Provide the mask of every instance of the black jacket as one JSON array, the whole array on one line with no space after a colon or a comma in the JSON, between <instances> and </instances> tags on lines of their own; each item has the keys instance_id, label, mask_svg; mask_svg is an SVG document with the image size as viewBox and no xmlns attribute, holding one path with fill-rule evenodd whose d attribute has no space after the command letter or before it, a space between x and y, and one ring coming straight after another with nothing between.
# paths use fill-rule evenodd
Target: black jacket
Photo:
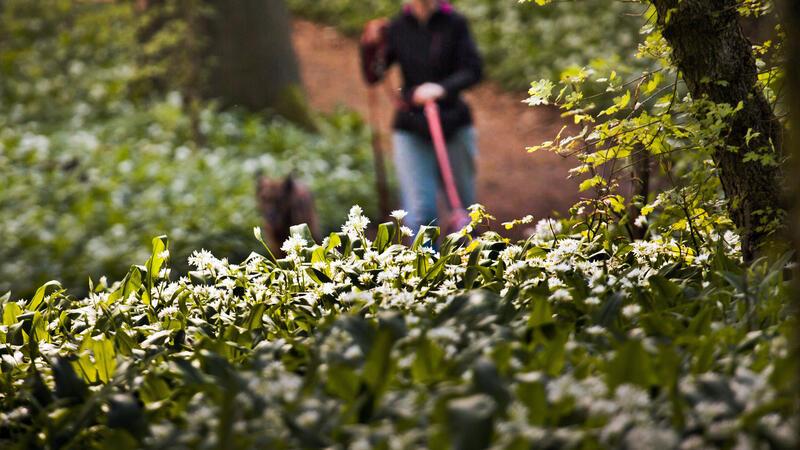
<instances>
[{"instance_id":1,"label":"black jacket","mask_svg":"<svg viewBox=\"0 0 800 450\"><path fill-rule=\"evenodd\" d=\"M443 130L446 136L450 136L460 128L473 123L470 109L460 96L461 91L479 82L482 77L482 62L465 18L453 10L449 4L443 2L430 18L427 24L420 24L408 8L392 19L385 33L385 38L382 44L370 46L362 45L361 54L363 74L368 83L373 84L381 80L387 68L396 61L400 65L403 81L400 103L394 119L394 128L412 132L430 140L430 136L422 107L414 106L411 101L414 88L426 82L439 83L447 92L446 96L438 101Z\"/></svg>"}]
</instances>

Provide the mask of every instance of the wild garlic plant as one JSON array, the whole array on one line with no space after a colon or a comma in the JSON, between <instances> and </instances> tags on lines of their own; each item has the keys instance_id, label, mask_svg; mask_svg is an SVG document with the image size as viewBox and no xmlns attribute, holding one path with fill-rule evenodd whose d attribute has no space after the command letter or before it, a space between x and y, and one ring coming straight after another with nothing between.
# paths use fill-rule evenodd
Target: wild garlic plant
<instances>
[{"instance_id":1,"label":"wild garlic plant","mask_svg":"<svg viewBox=\"0 0 800 450\"><path fill-rule=\"evenodd\" d=\"M238 265L200 249L188 259L194 270L185 276L171 277L167 237L154 238L152 256L117 283L101 279L85 299L72 298L54 282L41 287L31 299L2 298L1 424L4 442L101 448L111 442L146 448L229 448L323 446L362 448L515 448L519 447L698 448L739 445L787 448L796 443L797 408L788 398L793 380L787 338L793 326L785 302L788 287L778 272L760 263L722 276L719 267L738 268L732 248L708 260L677 252L669 242L605 248L602 242L543 221L529 240L513 243L492 232L474 236L465 230L447 237L433 250L438 228L422 228L411 244L405 244L401 210L370 239L364 235L368 221L360 207L352 207L343 229L316 243L305 226L296 226L283 246L285 259L254 252ZM471 208L474 230L490 216L477 204Z\"/></svg>"}]
</instances>

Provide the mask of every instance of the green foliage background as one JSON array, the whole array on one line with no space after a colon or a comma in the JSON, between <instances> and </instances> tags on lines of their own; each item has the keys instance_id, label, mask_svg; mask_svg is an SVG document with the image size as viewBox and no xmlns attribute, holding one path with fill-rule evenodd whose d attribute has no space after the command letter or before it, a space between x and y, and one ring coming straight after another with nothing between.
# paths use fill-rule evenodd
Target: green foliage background
<instances>
[{"instance_id":1,"label":"green foliage background","mask_svg":"<svg viewBox=\"0 0 800 450\"><path fill-rule=\"evenodd\" d=\"M29 295L35 287L54 277L76 292L86 291L87 277L122 277L129 259L142 259L153 232L171 235L178 268L185 271L185 259L193 249L204 247L228 257L244 258L252 246L252 227L262 223L256 211L255 174L260 170L271 178L293 173L312 188L323 231L336 229L346 215L338 205L360 203L373 213L370 133L359 117L344 111L319 120L319 133L312 133L278 120L267 124L262 117L243 113L220 113L211 105L201 106L199 125L206 141L201 148L192 141L191 124L181 95L174 93L163 99L131 96L127 88L139 76L136 64L135 19L129 5L80 5L55 0L42 2L6 1L0 26L0 103L7 106L0 111L0 223L0 290Z\"/></svg>"},{"instance_id":2,"label":"green foliage background","mask_svg":"<svg viewBox=\"0 0 800 450\"><path fill-rule=\"evenodd\" d=\"M728 220L708 152L721 144L735 105L713 105L683 96L668 60L669 48L654 28L642 49L665 68L630 82L601 69L568 69L560 76L565 88L555 95L552 82L536 82L529 91L531 104L556 100L579 123L596 124L575 136L558 139L548 146L574 152L582 137L600 145L581 153L581 169L594 174L582 187L597 194L580 203L569 221L539 220L529 239L516 243L480 229L490 217L479 207L473 208L471 227L431 248L439 229L424 227L408 246L401 218L378 226L374 239L365 237L368 220L356 206L345 218L341 205L369 200L367 133L359 119L344 112L320 121L320 135L241 113L221 113L206 104L194 112L207 144L197 146L181 95L140 99L127 90L138 76L129 5L82 5L64 0L6 0L0 23L0 100L11 107L0 112L0 281L15 290L0 297L0 448L293 448L304 447L476 449L571 448L796 448L800 418L795 400L797 361L789 351L798 313L789 302L791 253L743 264L737 235ZM254 216L253 173L260 168L275 176L294 169L315 188L326 228L343 230L315 243L306 226L294 227L282 260L252 252ZM654 198L626 200L615 188L614 160L624 165L642 142L679 182ZM600 115L583 85L595 78L616 96ZM628 232L631 206L644 218L645 239L634 239ZM759 85L774 93L771 73ZM533 224L530 215L507 225ZM639 94L655 98L638 104Z\"/></svg>"},{"instance_id":3,"label":"green foliage background","mask_svg":"<svg viewBox=\"0 0 800 450\"><path fill-rule=\"evenodd\" d=\"M546 8L537 8L522 2L489 0L456 0L451 3L470 20L470 26L485 60L487 74L507 88L518 90L527 89L531 81L543 78L558 80L562 71L570 67L587 65L593 63L602 65L614 63L621 72L625 64L636 64L631 58L638 44L638 31L644 21L643 14L646 8L639 4L611 0L555 2ZM359 34L367 21L375 18L395 16L403 3L397 0L286 0L295 15L331 24L351 35Z\"/></svg>"}]
</instances>

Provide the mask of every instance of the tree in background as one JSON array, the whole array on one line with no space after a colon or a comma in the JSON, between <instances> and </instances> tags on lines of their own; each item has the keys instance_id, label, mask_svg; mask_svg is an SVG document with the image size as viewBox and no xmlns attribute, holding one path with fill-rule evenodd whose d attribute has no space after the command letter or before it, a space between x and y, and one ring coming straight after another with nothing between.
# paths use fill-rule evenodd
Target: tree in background
<instances>
[{"instance_id":1,"label":"tree in background","mask_svg":"<svg viewBox=\"0 0 800 450\"><path fill-rule=\"evenodd\" d=\"M774 233L782 227L785 217L781 181L783 126L777 115L782 110L781 39L752 44L744 35L740 23L742 16L763 17L774 13L768 3L752 2L744 5L731 0L700 1L654 0L641 2L647 22L643 29L645 36L636 58L651 62L650 69L626 76L611 69L603 71L590 67L570 69L562 74L563 88L555 99L583 129L579 133L558 138L535 148L550 147L560 153L577 155L583 164L574 171L591 177L582 184L582 190L595 189L597 196L582 203L579 210L589 215L589 234L606 229L605 225L621 222L631 238L642 238L645 233L634 233L629 223L641 212L637 225L648 224L649 236L676 240L676 250L696 255L712 253L718 244L740 247L744 261L752 261ZM651 198L633 198L626 209L626 199L617 193L621 168L636 167L651 157L656 160L673 187ZM547 80L532 84L530 104L547 103L554 86ZM589 92L597 92L596 82L617 97L607 109ZM724 240L721 234L730 225L738 234ZM658 207L661 219L649 214Z\"/></svg>"},{"instance_id":2,"label":"tree in background","mask_svg":"<svg viewBox=\"0 0 800 450\"><path fill-rule=\"evenodd\" d=\"M718 104L738 105L739 109L732 117L723 144L711 152L728 202L729 215L741 232L743 254L746 260L752 260L758 246L775 230L774 224L782 219L781 170L777 162L782 156L782 127L758 83L758 71L750 42L745 36L739 23L738 1L732 0L653 0L662 34L672 49L672 58L694 99L705 99ZM756 157L748 158L749 151L759 155L775 155L775 163L768 163Z\"/></svg>"},{"instance_id":3,"label":"tree in background","mask_svg":"<svg viewBox=\"0 0 800 450\"><path fill-rule=\"evenodd\" d=\"M141 36L147 63L143 71L148 77L160 80L159 84L183 93L190 110L201 99L216 99L222 107L242 107L249 111L280 115L292 121L312 127L303 92L297 62L291 42L290 16L282 0L233 0L222 2L207 0L148 0L139 2L139 8L144 11Z\"/></svg>"},{"instance_id":4,"label":"tree in background","mask_svg":"<svg viewBox=\"0 0 800 450\"><path fill-rule=\"evenodd\" d=\"M210 73L207 93L209 97L219 98L224 106L242 106L252 111L270 110L296 122L310 124L301 84L297 60L292 46L290 17L283 0L228 0L224 2L206 1L214 6L214 14L209 27L210 54L215 58Z\"/></svg>"}]
</instances>

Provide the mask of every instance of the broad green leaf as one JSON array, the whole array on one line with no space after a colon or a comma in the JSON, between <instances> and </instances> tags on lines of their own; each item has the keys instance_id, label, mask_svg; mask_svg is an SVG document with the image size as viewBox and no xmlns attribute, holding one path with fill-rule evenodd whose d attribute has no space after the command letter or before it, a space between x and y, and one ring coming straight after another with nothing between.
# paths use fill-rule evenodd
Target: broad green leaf
<instances>
[{"instance_id":1,"label":"broad green leaf","mask_svg":"<svg viewBox=\"0 0 800 450\"><path fill-rule=\"evenodd\" d=\"M540 426L544 424L546 419L548 410L546 389L543 384L539 379L543 376L537 372L532 374L522 374L520 378L517 382L516 396L527 407L528 415L528 420L531 424Z\"/></svg>"},{"instance_id":2,"label":"broad green leaf","mask_svg":"<svg viewBox=\"0 0 800 450\"><path fill-rule=\"evenodd\" d=\"M583 192L598 185L605 185L606 183L603 177L599 175L595 175L595 176L581 182L579 186L579 192Z\"/></svg>"},{"instance_id":3,"label":"broad green leaf","mask_svg":"<svg viewBox=\"0 0 800 450\"><path fill-rule=\"evenodd\" d=\"M359 377L352 369L341 364L331 364L328 368L327 373L326 386L328 391L341 398L348 401L353 401L358 394L359 382Z\"/></svg>"},{"instance_id":4,"label":"broad green leaf","mask_svg":"<svg viewBox=\"0 0 800 450\"><path fill-rule=\"evenodd\" d=\"M446 264L450 261L451 257L442 257L428 270L427 270L424 276L419 285L419 286L423 286L434 280L442 273L444 269Z\"/></svg>"},{"instance_id":5,"label":"broad green leaf","mask_svg":"<svg viewBox=\"0 0 800 450\"><path fill-rule=\"evenodd\" d=\"M245 329L252 330L258 329L262 327L262 323L263 315L266 309L267 305L263 303L258 303L258 304L251 306L251 308L247 319L244 325Z\"/></svg>"},{"instance_id":6,"label":"broad green leaf","mask_svg":"<svg viewBox=\"0 0 800 450\"><path fill-rule=\"evenodd\" d=\"M80 376L86 381L90 383L96 382L97 378L97 368L91 357L90 352L93 347L91 334L85 333L81 345L78 351L78 359L70 364Z\"/></svg>"},{"instance_id":7,"label":"broad green leaf","mask_svg":"<svg viewBox=\"0 0 800 450\"><path fill-rule=\"evenodd\" d=\"M464 277L464 289L472 289L479 273L478 265L480 256L483 249L484 245L478 241L472 241L477 243L470 252Z\"/></svg>"},{"instance_id":8,"label":"broad green leaf","mask_svg":"<svg viewBox=\"0 0 800 450\"><path fill-rule=\"evenodd\" d=\"M532 310L529 317L528 324L531 327L540 327L549 324L555 323L549 302L543 298L534 299Z\"/></svg>"},{"instance_id":9,"label":"broad green leaf","mask_svg":"<svg viewBox=\"0 0 800 450\"><path fill-rule=\"evenodd\" d=\"M716 344L713 336L704 336L699 339L697 348L694 353L694 361L693 369L694 373L703 373L711 370L715 361L716 353Z\"/></svg>"},{"instance_id":10,"label":"broad green leaf","mask_svg":"<svg viewBox=\"0 0 800 450\"><path fill-rule=\"evenodd\" d=\"M625 211L625 207L624 198L618 194L613 196L605 197L604 201L613 211L617 213L621 213Z\"/></svg>"},{"instance_id":11,"label":"broad green leaf","mask_svg":"<svg viewBox=\"0 0 800 450\"><path fill-rule=\"evenodd\" d=\"M599 113L598 116L611 115L627 107L630 102L631 98L631 93L628 89L622 96L616 97L615 96L613 105Z\"/></svg>"},{"instance_id":12,"label":"broad green leaf","mask_svg":"<svg viewBox=\"0 0 800 450\"><path fill-rule=\"evenodd\" d=\"M568 338L567 333L561 332L556 332L555 338L550 340L545 344L544 355L544 367L547 374L554 377L560 375L564 368L566 363L566 345Z\"/></svg>"},{"instance_id":13,"label":"broad green leaf","mask_svg":"<svg viewBox=\"0 0 800 450\"><path fill-rule=\"evenodd\" d=\"M104 338L99 339L95 338L88 338L91 342L90 348L94 356L95 362L95 366L99 380L104 383L108 383L113 376L116 368L116 363L115 352L112 339Z\"/></svg>"},{"instance_id":14,"label":"broad green leaf","mask_svg":"<svg viewBox=\"0 0 800 450\"><path fill-rule=\"evenodd\" d=\"M552 95L552 91L555 86L550 80L544 79L532 82L528 91L529 97L522 102L531 106L546 105L550 103L549 99Z\"/></svg>"},{"instance_id":15,"label":"broad green leaf","mask_svg":"<svg viewBox=\"0 0 800 450\"><path fill-rule=\"evenodd\" d=\"M331 233L328 238L328 242L326 248L325 246L325 251L326 253L339 246L342 242L341 237L339 233Z\"/></svg>"},{"instance_id":16,"label":"broad green leaf","mask_svg":"<svg viewBox=\"0 0 800 450\"><path fill-rule=\"evenodd\" d=\"M3 325L8 326L14 325L17 321L17 317L23 313L22 308L18 304L13 302L9 302L4 305L3 314Z\"/></svg>"},{"instance_id":17,"label":"broad green leaf","mask_svg":"<svg viewBox=\"0 0 800 450\"><path fill-rule=\"evenodd\" d=\"M44 298L49 287L59 287L62 285L57 281L53 280L46 283L37 289L35 295L28 304L26 309L30 311L37 309L44 299Z\"/></svg>"},{"instance_id":18,"label":"broad green leaf","mask_svg":"<svg viewBox=\"0 0 800 450\"><path fill-rule=\"evenodd\" d=\"M168 240L166 236L162 235L152 239L152 251L151 256L146 263L145 289L142 295L142 301L147 305L151 305L151 297L154 287L155 281L166 259L165 259L164 255L168 247Z\"/></svg>"},{"instance_id":19,"label":"broad green leaf","mask_svg":"<svg viewBox=\"0 0 800 450\"><path fill-rule=\"evenodd\" d=\"M307 242L309 247L317 243L316 242L310 228L306 223L295 225L290 227L290 236L303 239Z\"/></svg>"},{"instance_id":20,"label":"broad green leaf","mask_svg":"<svg viewBox=\"0 0 800 450\"><path fill-rule=\"evenodd\" d=\"M427 338L423 338L415 345L415 358L411 368L412 375L417 383L429 383L437 380L444 369L443 364L444 351L434 342Z\"/></svg>"},{"instance_id":21,"label":"broad green leaf","mask_svg":"<svg viewBox=\"0 0 800 450\"><path fill-rule=\"evenodd\" d=\"M47 331L47 325L41 312L36 311L33 317L31 327L31 331L30 336L35 342L50 341L50 337Z\"/></svg>"},{"instance_id":22,"label":"broad green leaf","mask_svg":"<svg viewBox=\"0 0 800 450\"><path fill-rule=\"evenodd\" d=\"M638 385L646 389L659 383L653 367L652 357L644 348L642 344L639 340L631 339L622 344L617 350L615 356L606 366L607 381L610 387L614 388L624 383L629 383Z\"/></svg>"},{"instance_id":23,"label":"broad green leaf","mask_svg":"<svg viewBox=\"0 0 800 450\"><path fill-rule=\"evenodd\" d=\"M377 252L382 253L394 239L394 236L397 231L396 225L392 222L388 222L384 223L381 223L378 227L377 235L373 244Z\"/></svg>"},{"instance_id":24,"label":"broad green leaf","mask_svg":"<svg viewBox=\"0 0 800 450\"><path fill-rule=\"evenodd\" d=\"M412 244L411 249L415 251L417 250L422 246L429 243L433 244L439 236L440 231L439 227L425 226L421 226Z\"/></svg>"},{"instance_id":25,"label":"broad green leaf","mask_svg":"<svg viewBox=\"0 0 800 450\"><path fill-rule=\"evenodd\" d=\"M363 368L362 375L365 382L375 396L379 397L382 393L388 382L397 362L392 358L391 350L396 340L401 336L401 332L398 328L402 319L396 316L392 316L379 320L379 326L368 354Z\"/></svg>"}]
</instances>

